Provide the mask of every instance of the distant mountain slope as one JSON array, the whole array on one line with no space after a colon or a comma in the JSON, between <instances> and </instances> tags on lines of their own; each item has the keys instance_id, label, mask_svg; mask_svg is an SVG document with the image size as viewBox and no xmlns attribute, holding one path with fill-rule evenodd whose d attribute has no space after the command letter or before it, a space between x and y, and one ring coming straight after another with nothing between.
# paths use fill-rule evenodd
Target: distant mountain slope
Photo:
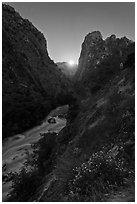
<instances>
[{"instance_id":1,"label":"distant mountain slope","mask_svg":"<svg viewBox=\"0 0 137 204\"><path fill-rule=\"evenodd\" d=\"M49 111L55 104L55 99L58 94L65 91L65 89L68 85L66 80L57 67L57 66L50 58L48 54L47 47L47 43L45 39L43 34L34 27L31 22L26 19L24 19L10 6L3 4L2 7L2 72L3 100L3 133L4 137L23 131L33 125Z\"/></svg>"},{"instance_id":2,"label":"distant mountain slope","mask_svg":"<svg viewBox=\"0 0 137 204\"><path fill-rule=\"evenodd\" d=\"M74 76L77 70L77 67L79 67L75 64L70 66L67 62L58 62L56 63L59 69L59 71L60 69L62 73L66 75L66 77L71 78Z\"/></svg>"}]
</instances>

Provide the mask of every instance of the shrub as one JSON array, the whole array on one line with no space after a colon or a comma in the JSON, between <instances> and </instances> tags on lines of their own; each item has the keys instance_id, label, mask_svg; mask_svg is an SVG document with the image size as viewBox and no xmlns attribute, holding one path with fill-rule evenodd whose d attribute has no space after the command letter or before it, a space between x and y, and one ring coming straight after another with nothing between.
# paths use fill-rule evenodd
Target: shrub
<instances>
[{"instance_id":1,"label":"shrub","mask_svg":"<svg viewBox=\"0 0 137 204\"><path fill-rule=\"evenodd\" d=\"M69 182L68 187L68 195L69 193L68 200L71 201L81 201L79 202L86 201L101 201L102 196L107 193L114 188L116 188L124 184L124 180L129 174L128 170L127 169L124 164L124 160L119 158L115 158L111 156L103 150L93 154L87 162L82 163L82 165L78 167L74 168L75 175L73 179Z\"/></svg>"},{"instance_id":2,"label":"shrub","mask_svg":"<svg viewBox=\"0 0 137 204\"><path fill-rule=\"evenodd\" d=\"M22 172L17 173L13 173L12 178L12 186L13 190L10 192L8 201L13 202L24 202L28 201L29 198L35 193L36 189L40 186L42 182L42 178L39 173L37 169L36 169L32 171L26 171L28 170L24 167L21 171Z\"/></svg>"},{"instance_id":3,"label":"shrub","mask_svg":"<svg viewBox=\"0 0 137 204\"><path fill-rule=\"evenodd\" d=\"M54 156L56 144L56 141L57 133L53 132L54 133L47 133L41 134L41 139L37 142L32 145L33 150L33 154L32 152L31 157L27 163L27 165L33 166L33 167L37 168L40 174L43 175L44 173L44 175L50 172L52 164L53 161L50 161L54 158L51 159L51 156L55 157Z\"/></svg>"},{"instance_id":4,"label":"shrub","mask_svg":"<svg viewBox=\"0 0 137 204\"><path fill-rule=\"evenodd\" d=\"M22 170L18 173L13 173L10 177L12 180L12 186L13 190L11 190L9 197L9 201L16 201L20 202L22 201L24 202L31 198L42 183L43 177L51 171L51 169L54 159L53 161L54 155L51 160L51 158L50 158L52 154L55 147L56 141L56 137L57 133L45 133L41 135L42 137L39 141L32 145L33 150L34 150L32 154L29 155L28 159L25 164L25 165Z\"/></svg>"},{"instance_id":5,"label":"shrub","mask_svg":"<svg viewBox=\"0 0 137 204\"><path fill-rule=\"evenodd\" d=\"M80 103L76 102L74 104L69 106L69 110L67 115L67 119L68 123L73 123L79 112L79 104Z\"/></svg>"}]
</instances>

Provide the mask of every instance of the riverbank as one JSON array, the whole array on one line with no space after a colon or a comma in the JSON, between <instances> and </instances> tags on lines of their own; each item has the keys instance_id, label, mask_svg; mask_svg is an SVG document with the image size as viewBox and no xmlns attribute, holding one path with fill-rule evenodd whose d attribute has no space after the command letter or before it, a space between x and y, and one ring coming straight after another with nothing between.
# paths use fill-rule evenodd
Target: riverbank
<instances>
[{"instance_id":1,"label":"riverbank","mask_svg":"<svg viewBox=\"0 0 137 204\"><path fill-rule=\"evenodd\" d=\"M45 119L42 123L42 124L36 127L21 134L11 137L4 142L2 151L3 155L3 159L2 163L3 169L3 178L5 178L8 173L13 172L19 172L20 170L23 166L23 164L31 151L32 151L31 145L36 142L41 138L40 133L45 133L49 131L58 133L66 124L66 119L64 118L59 118L58 115L66 113L68 109L68 105L64 105L66 106L59 107L52 111L51 112ZM5 182L4 179L3 180L3 202L6 198L8 193L9 193L12 182ZM56 121L57 122L53 124L49 124L47 120L48 120L49 117L53 117L53 115Z\"/></svg>"}]
</instances>

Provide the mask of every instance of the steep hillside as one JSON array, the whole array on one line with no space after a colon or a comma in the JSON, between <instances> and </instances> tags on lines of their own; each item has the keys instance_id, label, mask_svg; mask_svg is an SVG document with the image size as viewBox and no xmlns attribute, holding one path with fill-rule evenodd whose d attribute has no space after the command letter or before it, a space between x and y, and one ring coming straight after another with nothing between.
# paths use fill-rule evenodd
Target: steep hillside
<instances>
[{"instance_id":1,"label":"steep hillside","mask_svg":"<svg viewBox=\"0 0 137 204\"><path fill-rule=\"evenodd\" d=\"M88 67L89 63L87 57L82 58L83 54L81 54L78 74L82 83L86 82L86 79L89 80L87 86L89 93L80 101L71 106L68 115L68 124L57 137L58 148L56 151L57 159L51 175L47 177L41 189L35 197L36 201L43 201L47 202L52 201L80 202L107 201L134 201L135 197L134 171L135 157L135 83L135 56L134 43L122 37L122 40L118 40L120 46L116 46L117 39L113 36L112 36L105 41L109 50L108 56L103 60L100 53L95 51L104 48L99 44L104 42L98 32L96 46L94 45L94 52L89 51L88 46L94 40L89 37L86 41L88 42L86 49L80 51L86 56L92 56L90 67ZM97 83L100 87L96 89L91 89L93 78L98 79ZM99 67L96 68L96 63L98 59ZM91 71L94 70L98 69L96 73ZM102 73L104 78L104 82L102 79ZM119 55L118 61L116 60ZM116 56L114 50L116 50ZM108 68L110 68L110 74ZM92 78L92 73L94 77Z\"/></svg>"},{"instance_id":2,"label":"steep hillside","mask_svg":"<svg viewBox=\"0 0 137 204\"><path fill-rule=\"evenodd\" d=\"M36 124L54 107L58 104L56 100L58 94L65 93L68 86L68 82L61 73L58 69L56 65L50 58L48 54L47 47L47 43L45 39L43 34L34 27L31 22L26 19L24 19L11 7L7 5L3 4L2 7L2 67L2 71L3 101L3 136L7 137L25 130Z\"/></svg>"}]
</instances>

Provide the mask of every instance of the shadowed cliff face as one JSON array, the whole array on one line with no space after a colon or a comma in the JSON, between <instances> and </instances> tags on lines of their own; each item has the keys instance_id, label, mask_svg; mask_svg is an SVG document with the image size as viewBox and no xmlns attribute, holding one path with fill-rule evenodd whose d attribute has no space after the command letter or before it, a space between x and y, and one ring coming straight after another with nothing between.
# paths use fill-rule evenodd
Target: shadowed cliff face
<instances>
[{"instance_id":1,"label":"shadowed cliff face","mask_svg":"<svg viewBox=\"0 0 137 204\"><path fill-rule=\"evenodd\" d=\"M45 39L42 33L37 30L27 19L23 19L13 8L9 6L4 4L2 7L2 47L3 72L2 70L3 78L3 132L4 136L8 136L18 132L19 131L24 131L25 128L29 128L34 123L51 109L54 104L56 96L64 90L67 83L60 72L57 67L48 55L47 44Z\"/></svg>"},{"instance_id":2,"label":"shadowed cliff face","mask_svg":"<svg viewBox=\"0 0 137 204\"><path fill-rule=\"evenodd\" d=\"M84 41L82 45L82 48L79 60L79 65L78 70L76 74L78 80L83 80L81 81L87 80L87 76L90 74L102 64L100 63L105 63L106 60L111 61L112 57L113 59L113 61L117 61L117 65L122 66L123 61L124 62L126 56L127 48L133 43L125 37L124 37L120 39L115 37L117 36L113 35L112 35L105 40L104 41L101 34L99 31L95 31L91 33L90 33L86 36Z\"/></svg>"}]
</instances>

